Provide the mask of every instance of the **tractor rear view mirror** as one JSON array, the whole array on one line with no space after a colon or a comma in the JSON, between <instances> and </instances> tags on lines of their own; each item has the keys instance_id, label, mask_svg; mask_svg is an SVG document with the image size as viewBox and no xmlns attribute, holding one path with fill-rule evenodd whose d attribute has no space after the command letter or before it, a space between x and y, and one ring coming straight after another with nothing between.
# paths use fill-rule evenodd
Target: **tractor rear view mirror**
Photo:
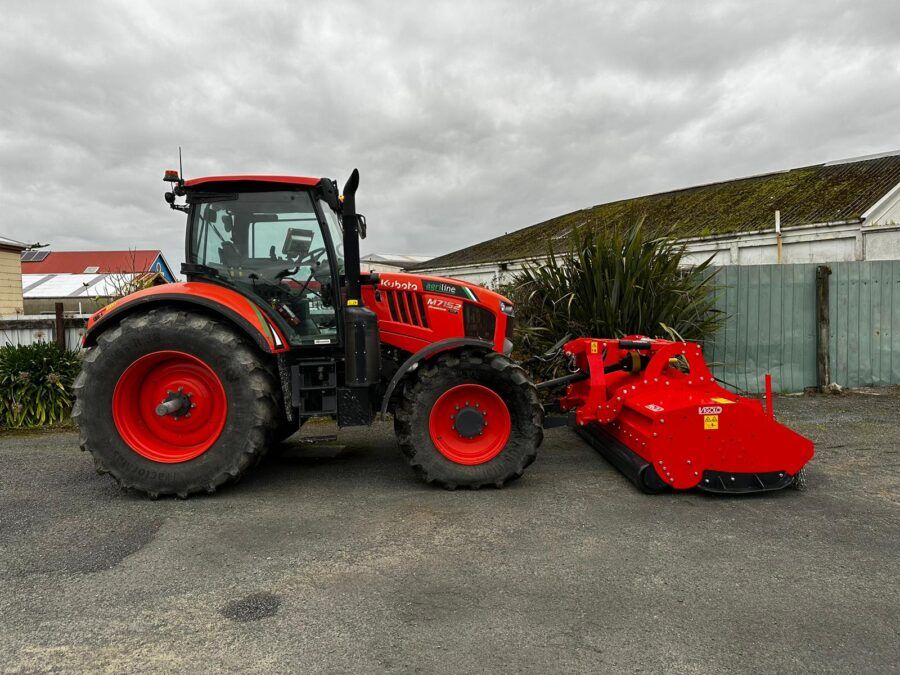
<instances>
[{"instance_id":1,"label":"tractor rear view mirror","mask_svg":"<svg viewBox=\"0 0 900 675\"><path fill-rule=\"evenodd\" d=\"M310 230L295 228L289 228L287 232L285 241L281 252L289 257L287 258L295 258L302 259L309 253L314 237L314 233Z\"/></svg>"},{"instance_id":2,"label":"tractor rear view mirror","mask_svg":"<svg viewBox=\"0 0 900 675\"><path fill-rule=\"evenodd\" d=\"M357 228L357 233L360 239L366 239L367 225L365 216L361 214L356 214L351 217L356 219ZM342 222L343 229L346 230L347 226L350 221L348 216L345 215Z\"/></svg>"}]
</instances>

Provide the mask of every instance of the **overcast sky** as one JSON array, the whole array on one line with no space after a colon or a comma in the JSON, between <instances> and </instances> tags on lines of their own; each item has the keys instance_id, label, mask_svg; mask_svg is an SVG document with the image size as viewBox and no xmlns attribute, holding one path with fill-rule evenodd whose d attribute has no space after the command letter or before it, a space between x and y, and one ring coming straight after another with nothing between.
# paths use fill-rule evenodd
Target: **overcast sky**
<instances>
[{"instance_id":1,"label":"overcast sky","mask_svg":"<svg viewBox=\"0 0 900 675\"><path fill-rule=\"evenodd\" d=\"M174 267L182 262L184 217L164 207L162 173L173 166L181 144L187 177L228 173L280 173L345 178L354 166L361 170L359 209L367 215L370 233L362 252L437 255L592 204L690 185L900 148L900 1L695 2L345 2L25 2L2 0L0 30L0 234L24 241L50 243L54 249L161 247Z\"/></svg>"}]
</instances>

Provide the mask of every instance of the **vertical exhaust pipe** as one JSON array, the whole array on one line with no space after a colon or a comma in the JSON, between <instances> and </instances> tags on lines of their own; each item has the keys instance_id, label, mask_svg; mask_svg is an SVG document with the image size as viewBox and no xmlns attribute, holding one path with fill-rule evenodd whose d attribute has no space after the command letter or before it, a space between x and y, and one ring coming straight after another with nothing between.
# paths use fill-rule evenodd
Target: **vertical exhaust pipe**
<instances>
[{"instance_id":1,"label":"vertical exhaust pipe","mask_svg":"<svg viewBox=\"0 0 900 675\"><path fill-rule=\"evenodd\" d=\"M359 173L355 168L344 186L343 202L341 210L344 244L346 297L343 310L344 346L344 366L345 386L338 388L338 422L340 426L365 425L371 423L376 407L380 402L376 400L375 390L380 378L380 344L377 315L370 309L363 306L360 284L359 219L356 211L355 196L359 183Z\"/></svg>"},{"instance_id":2,"label":"vertical exhaust pipe","mask_svg":"<svg viewBox=\"0 0 900 675\"><path fill-rule=\"evenodd\" d=\"M343 193L342 215L346 286L346 297L348 306L357 306L361 304L359 236L358 221L355 200L355 195L359 185L359 170L354 169L344 186Z\"/></svg>"}]
</instances>

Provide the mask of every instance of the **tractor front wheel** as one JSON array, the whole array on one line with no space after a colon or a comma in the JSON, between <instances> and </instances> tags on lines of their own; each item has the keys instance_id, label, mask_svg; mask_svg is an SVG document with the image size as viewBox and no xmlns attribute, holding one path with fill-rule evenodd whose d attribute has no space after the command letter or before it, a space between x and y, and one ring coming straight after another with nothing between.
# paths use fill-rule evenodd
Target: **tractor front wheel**
<instances>
[{"instance_id":1,"label":"tractor front wheel","mask_svg":"<svg viewBox=\"0 0 900 675\"><path fill-rule=\"evenodd\" d=\"M73 417L80 429L82 449L91 452L98 472L111 474L123 488L133 488L154 497L171 494L184 497L197 492L213 492L218 486L241 477L265 453L278 416L279 385L264 358L228 325L206 316L173 309L156 309L127 317L98 337L97 344L88 351L75 386L76 400Z\"/></svg>"},{"instance_id":2,"label":"tractor front wheel","mask_svg":"<svg viewBox=\"0 0 900 675\"><path fill-rule=\"evenodd\" d=\"M436 483L446 488L493 486L499 487L521 476L527 466L533 462L542 439L542 409L535 387L523 369L501 354L466 351L442 355L433 362L420 366L413 380L407 383L402 393L402 399L395 412L395 428L400 446L410 463L427 483Z\"/></svg>"}]
</instances>

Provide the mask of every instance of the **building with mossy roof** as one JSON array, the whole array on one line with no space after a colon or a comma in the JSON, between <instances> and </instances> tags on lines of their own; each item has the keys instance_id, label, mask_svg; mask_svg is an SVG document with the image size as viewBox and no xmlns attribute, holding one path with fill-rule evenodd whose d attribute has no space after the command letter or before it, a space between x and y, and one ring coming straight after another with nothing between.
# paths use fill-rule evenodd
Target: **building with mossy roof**
<instances>
[{"instance_id":1,"label":"building with mossy roof","mask_svg":"<svg viewBox=\"0 0 900 675\"><path fill-rule=\"evenodd\" d=\"M686 262L695 263L711 257L716 265L742 264L803 263L900 259L900 151L780 171L602 204L570 213L432 259L424 263L409 267L407 271L454 277L484 284L501 283L526 263L547 258L551 250L557 253L567 251L569 236L579 227L605 228L626 225L640 219L652 232L673 233L687 246Z\"/></svg>"}]
</instances>

